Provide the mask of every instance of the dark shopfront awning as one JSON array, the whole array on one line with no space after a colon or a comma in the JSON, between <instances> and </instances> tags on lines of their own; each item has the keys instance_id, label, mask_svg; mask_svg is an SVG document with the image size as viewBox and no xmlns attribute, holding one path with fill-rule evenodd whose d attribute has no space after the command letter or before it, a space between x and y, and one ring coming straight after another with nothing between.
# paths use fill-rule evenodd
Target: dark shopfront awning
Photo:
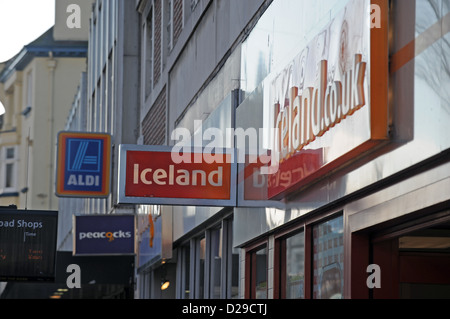
<instances>
[{"instance_id":1,"label":"dark shopfront awning","mask_svg":"<svg viewBox=\"0 0 450 319\"><path fill-rule=\"evenodd\" d=\"M41 283L29 282L9 282L6 287L0 298L3 299L48 299L60 290L59 293L62 299L129 299L133 298L134 288L133 284L134 272L134 256L96 256L82 257L72 256L72 252L57 252L56 269L56 275L55 282L45 282ZM72 264L80 265L81 275L81 289L69 289L66 291L60 291L68 288L66 282L71 273L67 273L67 267Z\"/></svg>"}]
</instances>

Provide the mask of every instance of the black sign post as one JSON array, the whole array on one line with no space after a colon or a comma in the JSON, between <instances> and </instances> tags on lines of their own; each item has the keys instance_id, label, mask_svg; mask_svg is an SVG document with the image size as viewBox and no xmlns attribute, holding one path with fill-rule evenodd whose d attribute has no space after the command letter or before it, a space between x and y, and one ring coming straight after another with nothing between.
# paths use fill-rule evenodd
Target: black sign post
<instances>
[{"instance_id":1,"label":"black sign post","mask_svg":"<svg viewBox=\"0 0 450 319\"><path fill-rule=\"evenodd\" d=\"M0 208L0 281L54 281L55 277L56 244L58 223L57 218L59 213L52 211L24 211L5 208Z\"/></svg>"}]
</instances>

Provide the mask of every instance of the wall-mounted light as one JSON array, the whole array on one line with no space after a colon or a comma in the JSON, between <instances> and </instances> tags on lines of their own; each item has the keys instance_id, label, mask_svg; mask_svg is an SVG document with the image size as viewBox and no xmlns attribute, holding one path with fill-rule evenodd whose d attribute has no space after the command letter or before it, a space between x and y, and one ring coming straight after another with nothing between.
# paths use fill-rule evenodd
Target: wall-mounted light
<instances>
[{"instance_id":1,"label":"wall-mounted light","mask_svg":"<svg viewBox=\"0 0 450 319\"><path fill-rule=\"evenodd\" d=\"M30 113L32 109L32 107L31 106L27 106L21 113L23 116L27 117Z\"/></svg>"},{"instance_id":2,"label":"wall-mounted light","mask_svg":"<svg viewBox=\"0 0 450 319\"><path fill-rule=\"evenodd\" d=\"M0 116L6 113L5 107L4 106L0 100Z\"/></svg>"},{"instance_id":3,"label":"wall-mounted light","mask_svg":"<svg viewBox=\"0 0 450 319\"><path fill-rule=\"evenodd\" d=\"M163 279L161 282L161 290L166 290L170 285L170 281Z\"/></svg>"},{"instance_id":4,"label":"wall-mounted light","mask_svg":"<svg viewBox=\"0 0 450 319\"><path fill-rule=\"evenodd\" d=\"M167 278L167 269L165 263L166 263L164 259L162 263L161 274L161 291L163 291L167 289L170 285L170 281Z\"/></svg>"}]
</instances>

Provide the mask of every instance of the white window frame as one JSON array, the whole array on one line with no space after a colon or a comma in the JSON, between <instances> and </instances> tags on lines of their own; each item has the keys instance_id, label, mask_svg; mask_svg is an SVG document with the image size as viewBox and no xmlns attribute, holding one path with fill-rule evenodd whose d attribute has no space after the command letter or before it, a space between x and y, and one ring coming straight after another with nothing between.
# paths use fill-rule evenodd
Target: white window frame
<instances>
[{"instance_id":1,"label":"white window frame","mask_svg":"<svg viewBox=\"0 0 450 319\"><path fill-rule=\"evenodd\" d=\"M173 33L174 25L174 0L168 0L168 13L166 29L168 37L168 50L169 52L172 50L173 46L173 37L174 31Z\"/></svg>"},{"instance_id":2,"label":"white window frame","mask_svg":"<svg viewBox=\"0 0 450 319\"><path fill-rule=\"evenodd\" d=\"M221 255L220 278L220 299L228 299L232 298L232 287L233 265L232 260L233 248L232 225L233 223L232 218L226 217L220 222L209 227L195 237L192 238L178 249L178 257L180 262L177 265L177 298L182 299L210 299L215 297L213 291L214 287L214 283L211 277L212 263L213 257L211 251L213 237L212 232L219 230L222 238L222 244L220 250ZM204 239L205 241L204 270L201 274L200 267L200 241ZM186 296L186 287L185 283L187 275L189 279L189 296ZM189 252L189 257L190 265L189 269L185 269L186 255ZM201 281L203 281L203 285L199 286ZM203 294L200 293L202 289Z\"/></svg>"},{"instance_id":3,"label":"white window frame","mask_svg":"<svg viewBox=\"0 0 450 319\"><path fill-rule=\"evenodd\" d=\"M145 20L143 33L145 37L143 40L145 44L145 53L142 58L143 60L143 64L145 67L143 87L144 91L144 102L151 94L153 90L154 70L154 50L155 52L154 43L154 36L155 22L154 9L152 6L151 10Z\"/></svg>"},{"instance_id":4,"label":"white window frame","mask_svg":"<svg viewBox=\"0 0 450 319\"><path fill-rule=\"evenodd\" d=\"M17 176L18 146L6 146L1 149L0 154L0 193L12 193L17 191L17 180L18 180ZM6 187L6 175L7 177L6 170L8 165L13 164L12 173L12 187ZM14 154L13 158L7 159L7 151L13 148Z\"/></svg>"},{"instance_id":5,"label":"white window frame","mask_svg":"<svg viewBox=\"0 0 450 319\"><path fill-rule=\"evenodd\" d=\"M31 70L27 73L26 78L27 87L26 96L26 103L25 108L29 107L33 107L33 70Z\"/></svg>"}]
</instances>

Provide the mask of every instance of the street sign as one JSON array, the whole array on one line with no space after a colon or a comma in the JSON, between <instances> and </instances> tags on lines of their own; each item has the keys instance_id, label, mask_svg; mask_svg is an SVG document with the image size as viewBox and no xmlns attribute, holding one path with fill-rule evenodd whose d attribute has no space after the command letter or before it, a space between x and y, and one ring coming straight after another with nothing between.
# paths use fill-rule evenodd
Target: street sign
<instances>
[{"instance_id":1,"label":"street sign","mask_svg":"<svg viewBox=\"0 0 450 319\"><path fill-rule=\"evenodd\" d=\"M111 136L108 134L65 132L61 132L58 137L58 162L56 186L56 195L60 197L78 197L82 198L89 197L98 198L107 197L110 192L111 152Z\"/></svg>"},{"instance_id":2,"label":"street sign","mask_svg":"<svg viewBox=\"0 0 450 319\"><path fill-rule=\"evenodd\" d=\"M55 274L55 263L58 220L58 213L51 211L24 211L8 209L0 209L0 281L50 281L54 280Z\"/></svg>"}]
</instances>

